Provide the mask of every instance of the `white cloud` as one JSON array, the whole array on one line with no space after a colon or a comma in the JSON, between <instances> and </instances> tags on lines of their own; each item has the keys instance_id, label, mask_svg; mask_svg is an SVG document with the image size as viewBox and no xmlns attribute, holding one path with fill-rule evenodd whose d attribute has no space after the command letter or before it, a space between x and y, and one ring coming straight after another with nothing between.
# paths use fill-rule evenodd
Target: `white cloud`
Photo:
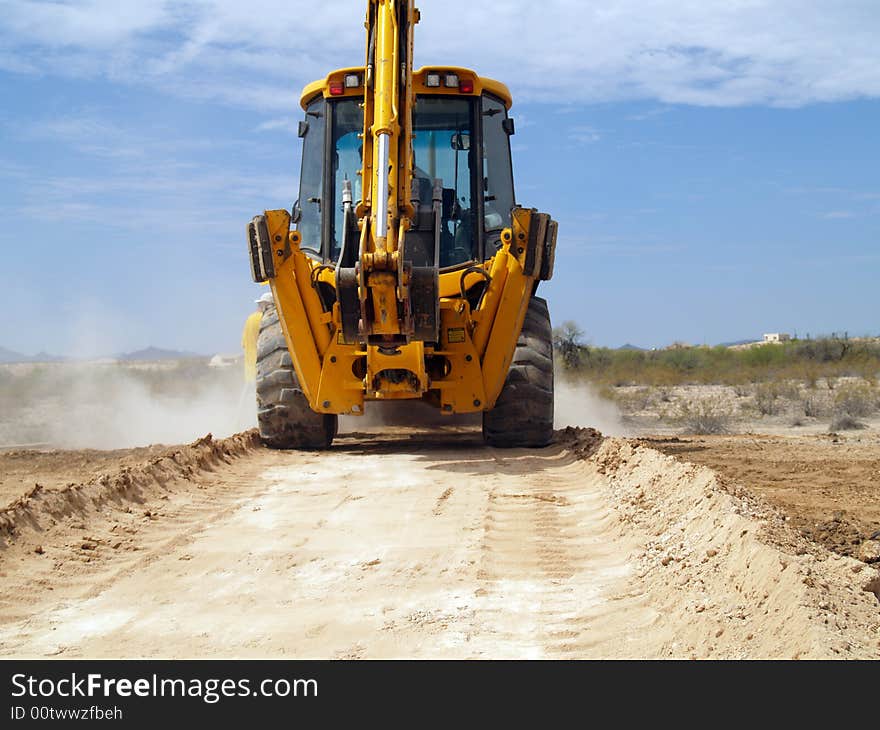
<instances>
[{"instance_id":1,"label":"white cloud","mask_svg":"<svg viewBox=\"0 0 880 730\"><path fill-rule=\"evenodd\" d=\"M0 158L0 175L10 183L8 194L0 204L5 215L43 221L48 209L68 223L98 224L107 229L124 230L128 233L162 232L164 241L179 241L181 235L226 235L239 232L246 213L266 207L290 207L298 186L295 171L284 170L292 160L275 148L252 140L195 138L165 134L162 128L148 129L109 121L98 109L28 121L26 127L0 122L0 128L9 140L52 145L53 158L77 161L80 155L89 158L81 167L54 164L38 169ZM252 166L259 157L262 173L255 176ZM241 161L241 149L247 149L247 160Z\"/></svg>"},{"instance_id":2,"label":"white cloud","mask_svg":"<svg viewBox=\"0 0 880 730\"><path fill-rule=\"evenodd\" d=\"M124 158L129 157L142 157L145 151L143 141L132 133L122 129L98 114L84 113L76 115L61 116L29 122L25 128L18 130L18 134L26 138L61 143L71 147L82 153L102 157Z\"/></svg>"},{"instance_id":3,"label":"white cloud","mask_svg":"<svg viewBox=\"0 0 880 730\"><path fill-rule=\"evenodd\" d=\"M51 48L109 48L138 35L173 26L173 19L169 15L166 2L119 2L115 0L89 0L50 2L27 0L8 0L4 3L3 18L7 33L11 36Z\"/></svg>"},{"instance_id":4,"label":"white cloud","mask_svg":"<svg viewBox=\"0 0 880 730\"><path fill-rule=\"evenodd\" d=\"M625 116L627 121L647 121L668 113L673 110L669 107L655 107L657 108L650 109L643 112Z\"/></svg>"},{"instance_id":5,"label":"white cloud","mask_svg":"<svg viewBox=\"0 0 880 730\"><path fill-rule=\"evenodd\" d=\"M850 219L855 217L855 213L851 211L843 210L836 210L827 212L821 215L822 218L828 220L841 220Z\"/></svg>"},{"instance_id":6,"label":"white cloud","mask_svg":"<svg viewBox=\"0 0 880 730\"><path fill-rule=\"evenodd\" d=\"M266 120L258 125L254 131L265 132L281 131L287 133L293 132L296 128L296 121L291 117L279 117Z\"/></svg>"},{"instance_id":7,"label":"white cloud","mask_svg":"<svg viewBox=\"0 0 880 730\"><path fill-rule=\"evenodd\" d=\"M601 139L601 135L598 130L592 127L584 125L577 125L569 129L568 138L580 144L591 144L597 142Z\"/></svg>"},{"instance_id":8,"label":"white cloud","mask_svg":"<svg viewBox=\"0 0 880 730\"><path fill-rule=\"evenodd\" d=\"M507 81L519 99L561 103L651 99L667 104L796 106L810 103L880 96L880 17L875 0L846 0L806 3L801 0L624 0L584 3L579 0L546 0L539 4L515 0L480 5L469 0L449 0L443 3L421 2L422 22L417 29L417 63L459 63ZM0 32L0 67L12 72L102 76L131 83L149 83L171 92L268 110L291 109L300 86L336 67L362 63L364 0L342 0L321 4L283 0L186 0L121 3L104 0L45 2L6 0Z\"/></svg>"}]
</instances>

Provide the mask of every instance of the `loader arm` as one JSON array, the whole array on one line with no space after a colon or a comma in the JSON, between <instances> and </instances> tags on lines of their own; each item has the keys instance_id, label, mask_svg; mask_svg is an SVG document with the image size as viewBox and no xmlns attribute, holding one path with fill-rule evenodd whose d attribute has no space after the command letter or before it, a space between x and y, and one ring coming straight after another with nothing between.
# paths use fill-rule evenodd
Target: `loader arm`
<instances>
[{"instance_id":1,"label":"loader arm","mask_svg":"<svg viewBox=\"0 0 880 730\"><path fill-rule=\"evenodd\" d=\"M408 272L403 259L404 241L413 213L410 195L412 176L412 115L413 105L412 72L413 26L419 21L413 0L369 0L366 19L367 43L364 85L363 165L360 174L362 181L369 181L369 193L356 212L358 228L361 232L356 279L359 293L360 333L368 342L388 346L408 343L414 334Z\"/></svg>"}]
</instances>

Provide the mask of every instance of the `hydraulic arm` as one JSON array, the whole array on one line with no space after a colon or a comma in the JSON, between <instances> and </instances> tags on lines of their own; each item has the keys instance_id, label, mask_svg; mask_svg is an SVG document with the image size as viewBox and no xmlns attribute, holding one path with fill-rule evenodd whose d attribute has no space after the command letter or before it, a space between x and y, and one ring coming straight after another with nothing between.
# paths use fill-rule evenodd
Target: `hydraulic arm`
<instances>
[{"instance_id":1,"label":"hydraulic arm","mask_svg":"<svg viewBox=\"0 0 880 730\"><path fill-rule=\"evenodd\" d=\"M355 211L359 235L355 271L346 277L349 286L358 286L358 312L343 312L343 317L352 321L359 314L359 335L371 344L387 347L408 343L416 333L411 298L412 266L407 264L405 253L406 232L410 229L414 212L411 196L413 170L412 115L414 107L412 73L413 29L419 18L412 0L369 0L366 19L367 55L365 63L363 117L363 161L360 176L368 193ZM420 292L421 297L437 298L435 286ZM354 296L343 299L343 311L354 305ZM436 332L436 313L435 321L429 323L431 332ZM353 242L344 241L343 247Z\"/></svg>"}]
</instances>

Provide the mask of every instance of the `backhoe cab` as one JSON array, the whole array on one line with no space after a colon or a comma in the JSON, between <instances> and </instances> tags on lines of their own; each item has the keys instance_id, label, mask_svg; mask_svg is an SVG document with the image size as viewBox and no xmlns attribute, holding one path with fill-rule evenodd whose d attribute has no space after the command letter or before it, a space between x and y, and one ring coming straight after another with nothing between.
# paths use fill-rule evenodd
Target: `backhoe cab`
<instances>
[{"instance_id":1,"label":"backhoe cab","mask_svg":"<svg viewBox=\"0 0 880 730\"><path fill-rule=\"evenodd\" d=\"M299 197L292 211L267 211L248 224L248 239L253 279L270 284L276 306L264 315L258 346L257 393L260 430L265 443L278 448L325 448L333 441L338 414L363 415L366 401L421 399L446 414L482 412L485 440L497 446L544 446L553 436L553 374L550 323L545 301L533 296L539 282L552 276L557 226L548 215L515 204L509 139L514 131L508 87L463 68L434 66L412 71L412 30L419 17L411 1L369 0L367 11L367 57L364 67L338 70L305 88L300 101L305 115L298 128L303 146Z\"/></svg>"}]
</instances>

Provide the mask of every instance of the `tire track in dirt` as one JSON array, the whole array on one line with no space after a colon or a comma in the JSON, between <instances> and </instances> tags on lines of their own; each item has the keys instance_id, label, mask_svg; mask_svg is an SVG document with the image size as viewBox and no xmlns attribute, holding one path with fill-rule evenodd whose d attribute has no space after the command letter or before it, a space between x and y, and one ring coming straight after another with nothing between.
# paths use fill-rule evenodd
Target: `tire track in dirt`
<instances>
[{"instance_id":1,"label":"tire track in dirt","mask_svg":"<svg viewBox=\"0 0 880 730\"><path fill-rule=\"evenodd\" d=\"M632 549L615 534L613 520L589 471L569 452L559 452L559 467L526 483L503 483L490 492L482 549L480 577L484 599L499 616L498 623L504 623L501 614L509 613L509 601L526 600L515 621L506 622L507 630L500 645L516 647L510 656L553 657L579 656L589 649L603 656L626 655L621 626L614 617L626 610L627 618L623 623L629 628L638 623L648 623L655 617L639 600L627 600L617 594L631 572L627 552Z\"/></svg>"},{"instance_id":2,"label":"tire track in dirt","mask_svg":"<svg viewBox=\"0 0 880 730\"><path fill-rule=\"evenodd\" d=\"M846 558L831 559L817 547L808 547L754 497L730 491L714 474L620 439L601 440L592 432L568 432L547 450L487 450L473 432L421 433L400 429L377 435L340 436L338 447L324 453L256 451L158 491L130 512L113 502L45 531L41 556L22 533L0 558L5 590L0 602L0 653L7 656L240 657L445 657L880 656L880 610L873 595L861 590L872 577ZM77 543L88 538L95 546L85 551Z\"/></svg>"}]
</instances>

